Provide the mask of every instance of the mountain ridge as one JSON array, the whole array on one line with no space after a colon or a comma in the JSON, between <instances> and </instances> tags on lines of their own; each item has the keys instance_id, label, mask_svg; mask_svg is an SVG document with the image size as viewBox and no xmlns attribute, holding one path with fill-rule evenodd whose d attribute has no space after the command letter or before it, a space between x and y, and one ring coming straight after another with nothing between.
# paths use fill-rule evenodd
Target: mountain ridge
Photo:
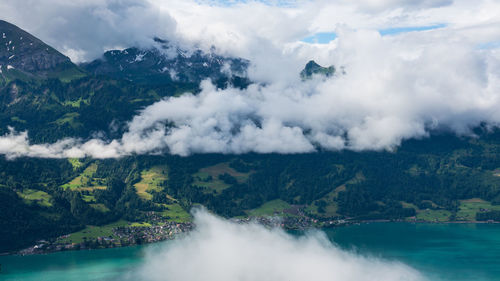
<instances>
[{"instance_id":1,"label":"mountain ridge","mask_svg":"<svg viewBox=\"0 0 500 281\"><path fill-rule=\"evenodd\" d=\"M76 65L72 63L70 59L55 49L29 33L18 27L0 19L0 78L4 83L17 78L32 79L42 79L67 75L83 76L83 72L80 71Z\"/></svg>"},{"instance_id":2,"label":"mountain ridge","mask_svg":"<svg viewBox=\"0 0 500 281\"><path fill-rule=\"evenodd\" d=\"M191 53L187 52L169 44L167 40L155 38L156 46L145 49L141 49L136 47L132 47L122 50L110 50L105 52L102 57L87 63L80 64L82 68L95 75L105 75L117 79L125 79L140 84L163 84L172 82L197 83L204 79L210 78L216 84L220 86L225 82L237 85L243 87L248 84L246 71L249 63L248 61L240 58L229 58L211 53L205 53L200 50L196 50Z\"/></svg>"},{"instance_id":3,"label":"mountain ridge","mask_svg":"<svg viewBox=\"0 0 500 281\"><path fill-rule=\"evenodd\" d=\"M248 61L238 58L229 58L196 50L189 54L173 46L166 40L154 38L155 47L148 49L133 47L123 50L112 50L105 52L102 58L76 66L70 59L18 27L3 21L0 25L0 36L5 35L6 46L0 53L0 65L10 63L0 74L0 121L2 125L0 135L8 133L8 125L21 131L28 130L30 141L34 143L53 142L66 137L88 138L97 133L112 137L119 137L124 131L125 123L131 120L137 111L165 97L179 95L185 92L198 93L201 80L210 79L220 88L231 86L245 88L250 82L246 75ZM180 73L180 77L174 78L167 69ZM171 55L166 55L167 48Z\"/></svg>"},{"instance_id":4,"label":"mountain ridge","mask_svg":"<svg viewBox=\"0 0 500 281\"><path fill-rule=\"evenodd\" d=\"M317 63L313 60L310 60L305 66L303 70L301 71L300 75L303 80L307 80L312 78L314 74L315 75L322 75L328 78L332 76L336 73L336 69L333 65L328 67L323 67Z\"/></svg>"},{"instance_id":5,"label":"mountain ridge","mask_svg":"<svg viewBox=\"0 0 500 281\"><path fill-rule=\"evenodd\" d=\"M169 155L136 155L115 159L45 159L22 157L13 160L0 156L0 252L15 250L31 245L43 238L57 247L75 247L74 242L85 247L107 247L114 244L103 244L111 235L118 245L140 243L147 232L165 223L183 223L190 220L189 211L193 206L202 205L218 215L229 217L280 216L293 227L299 228L313 224L317 226L330 226L348 221L357 222L362 220L449 221L500 220L500 131L484 125L476 130L477 138L461 138L451 134L430 133L430 137L422 140L405 140L397 150L364 152L344 151L322 151L306 154L251 154L237 155L203 154L184 157ZM64 66L68 60L59 53L52 54L55 58L28 67L23 61L31 62L31 54L46 54L47 48L42 41L36 50L29 49L24 53L17 53L19 62L1 74L0 86L0 137L10 133L8 126L27 132L31 144L55 142L67 138L89 139L96 135L105 140L118 139L126 131L128 122L143 108L163 99L188 92L198 94L200 79L216 79L218 87L234 86L233 77L220 75L225 61L203 53L194 54L191 61L176 52L161 65L156 65L163 54L137 48L109 51L104 55L108 61L98 60L83 66L88 72L80 71L72 62L69 68L80 72L70 73L58 70L59 65ZM177 61L184 68L193 62L206 71L187 76L183 79L172 79L168 71L160 72L164 67L171 67ZM311 60L305 67L303 77L308 79L316 75L333 76L335 68L323 67ZM16 53L19 48L11 33L6 34L3 43L2 64L9 63L12 45ZM114 236L115 222L124 222L131 236L122 241ZM124 75L119 66L125 63L129 66ZM88 232L87 229L99 229L107 232ZM159 44L168 44L167 40L157 39ZM16 39L22 36L15 28ZM95 233L108 233L104 238ZM150 72L141 72L154 65ZM158 76L161 83L152 83ZM251 82L240 76L241 82Z\"/></svg>"}]
</instances>

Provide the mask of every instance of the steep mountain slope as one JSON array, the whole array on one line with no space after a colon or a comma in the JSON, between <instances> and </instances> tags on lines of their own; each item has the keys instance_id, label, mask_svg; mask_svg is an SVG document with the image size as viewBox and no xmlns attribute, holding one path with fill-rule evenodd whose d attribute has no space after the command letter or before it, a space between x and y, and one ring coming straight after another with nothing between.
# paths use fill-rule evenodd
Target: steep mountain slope
<instances>
[{"instance_id":1,"label":"steep mountain slope","mask_svg":"<svg viewBox=\"0 0 500 281\"><path fill-rule=\"evenodd\" d=\"M87 64L81 66L91 73L98 75L105 75L117 79L125 79L140 84L164 84L173 82L192 83L198 83L204 79L210 78L220 87L224 87L226 82L237 86L242 87L248 84L246 77L246 72L249 62L243 59L237 58L228 58L217 55L213 53L204 53L198 50L191 52L180 49L166 41L158 38L154 39L155 46L148 49L130 48L123 50L111 50L106 52L103 57Z\"/></svg>"},{"instance_id":2,"label":"steep mountain slope","mask_svg":"<svg viewBox=\"0 0 500 281\"><path fill-rule=\"evenodd\" d=\"M83 74L70 60L70 59L32 35L14 25L0 19L0 82L6 83L17 78L23 79L44 78L54 77L69 78L76 76L83 76Z\"/></svg>"},{"instance_id":3,"label":"steep mountain slope","mask_svg":"<svg viewBox=\"0 0 500 281\"><path fill-rule=\"evenodd\" d=\"M197 93L200 80L210 78L220 87L231 85L245 87L249 82L245 75L248 61L237 58L227 58L210 53L206 54L198 50L190 54L169 45L167 41L155 39L156 47L146 50L131 48L121 51L107 51L103 58L83 65L89 73L85 73L65 56L25 31L3 20L0 24L1 47L0 55L0 134L8 133L8 126L14 127L19 131L28 130L31 142L53 142L65 137L89 138L93 133L99 132L111 137L119 137L124 128L124 124L132 118L138 110L155 102L164 97L177 95L187 92Z\"/></svg>"},{"instance_id":4,"label":"steep mountain slope","mask_svg":"<svg viewBox=\"0 0 500 281\"><path fill-rule=\"evenodd\" d=\"M310 79L311 79L313 75L323 75L326 77L330 77L334 75L336 71L335 67L334 66L324 67L318 64L313 60L311 60L306 64L305 68L301 71L300 75L303 80Z\"/></svg>"},{"instance_id":5,"label":"steep mountain slope","mask_svg":"<svg viewBox=\"0 0 500 281\"><path fill-rule=\"evenodd\" d=\"M433 221L463 221L496 219L500 206L500 131L479 127L473 140L446 134L433 134L429 139L404 141L395 152L357 152L347 151L289 155L271 154L226 155L210 154L181 157L168 155L144 156L137 155L110 160L80 159L45 159L23 158L8 160L0 155L0 252L18 249L29 245L40 239L50 239L82 229L88 225L110 229L109 223L125 220L143 225L188 220L190 206L202 204L217 214L229 217L257 214L276 215L299 222L316 220L320 222L338 219L387 219ZM141 109L165 97L191 92L197 94L200 80L210 78L225 88L229 83L243 88L249 81L244 77L248 62L242 59L228 58L196 51L189 54L169 46L167 41L156 39L157 48L145 50L133 48L105 53L103 58L82 66L89 72L85 75L63 55L15 26L0 22L0 63L2 67L0 78L0 136L8 132L7 126L13 126L19 131L28 130L31 143L52 142L68 137L87 139L98 132L101 138L119 138L126 128L126 123ZM311 60L300 75L307 80L316 74L331 77L335 72L335 67L323 67ZM97 237L88 240L91 245Z\"/></svg>"}]
</instances>

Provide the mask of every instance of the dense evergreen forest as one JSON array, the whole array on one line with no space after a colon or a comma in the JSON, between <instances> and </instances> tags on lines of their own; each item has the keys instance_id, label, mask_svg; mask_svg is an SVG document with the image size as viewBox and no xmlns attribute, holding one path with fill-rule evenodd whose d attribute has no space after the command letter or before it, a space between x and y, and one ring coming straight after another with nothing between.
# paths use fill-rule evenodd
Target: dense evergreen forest
<instances>
[{"instance_id":1,"label":"dense evergreen forest","mask_svg":"<svg viewBox=\"0 0 500 281\"><path fill-rule=\"evenodd\" d=\"M224 217L244 217L258 214L305 215L320 221L336 219L366 220L383 219L445 221L499 220L500 202L500 132L479 127L474 138L463 138L444 132L435 132L427 139L406 141L394 151L368 152L345 151L287 155L269 154L224 155L208 154L183 157L167 155L132 156L109 160L83 159L45 159L25 158L7 159L0 155L0 253L25 247L40 239L49 239L80 230L89 225L105 225L121 220L141 223L150 221L152 215L159 214L166 220L179 221L188 220L191 207L199 204ZM68 59L50 48L51 55L64 63L65 68L45 68L41 74L13 69L0 74L0 135L6 134L12 126L18 131L28 131L31 143L53 142L68 137L87 139L98 131L102 139L120 138L126 128L126 123L141 109L163 98L189 92L198 93L200 79L212 77L219 88L231 86L245 88L249 82L246 78L237 76L219 77L221 65L214 64L213 69L175 81L159 72L148 72L134 81L134 76L142 73L140 65L121 75L112 75L121 60L129 60L122 52L112 66L101 61L79 66L71 64ZM197 53L193 61L178 59L175 63L189 65L211 62L212 57ZM323 68L310 62L311 73L334 73L334 68ZM144 61L142 67L150 67L152 62ZM27 57L33 50L25 49ZM157 59L152 52L151 61Z\"/></svg>"},{"instance_id":2,"label":"dense evergreen forest","mask_svg":"<svg viewBox=\"0 0 500 281\"><path fill-rule=\"evenodd\" d=\"M4 250L18 248L43 237L52 237L80 229L86 225L101 225L122 219L133 221L147 221L146 213L166 211L175 204L188 211L194 204L201 204L217 214L227 217L243 216L267 202L279 199L291 205L301 206L306 213L321 220L336 218L367 219L401 219L412 217L425 210L445 211L449 213L448 220L464 220L458 216L461 201L477 197L494 205L500 204L500 177L496 169L500 164L496 151L500 146L494 134L488 134L484 141L459 139L451 136L436 136L427 140L407 142L395 152L370 152L360 153L348 152L289 155L270 154L266 155L252 154L238 156L216 155L197 155L189 157L167 156L140 156L111 160L76 159L52 160L22 158L14 160L1 160L0 190L1 194L0 243ZM154 185L151 181L142 193L140 187L149 172L162 179ZM476 215L479 220L498 219L497 212L486 210Z\"/></svg>"}]
</instances>

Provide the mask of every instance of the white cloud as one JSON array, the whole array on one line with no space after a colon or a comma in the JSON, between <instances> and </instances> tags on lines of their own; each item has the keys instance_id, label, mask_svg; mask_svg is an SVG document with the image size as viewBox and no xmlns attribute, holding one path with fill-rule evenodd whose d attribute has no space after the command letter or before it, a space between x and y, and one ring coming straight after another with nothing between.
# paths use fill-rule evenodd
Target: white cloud
<instances>
[{"instance_id":1,"label":"white cloud","mask_svg":"<svg viewBox=\"0 0 500 281\"><path fill-rule=\"evenodd\" d=\"M354 31L347 29L339 31L339 37L332 52L332 59L345 66L346 74L329 79L317 78L303 83L295 71L295 79L282 80L278 78L272 83L265 86L255 84L244 90L234 89L218 90L208 80L202 83L202 92L196 96L191 94L165 99L146 108L132 119L123 137L108 144L98 140L82 143L73 140L72 155L87 155L101 158L168 151L173 154L186 155L193 153L238 153L257 152L300 153L313 151L318 147L331 150L343 149L362 150L392 149L405 139L426 137L432 129L446 129L461 134L470 134L470 129L484 121L494 125L500 123L500 115L497 110L500 106L500 61L496 52L480 50L465 41L455 42L426 40L425 36L418 40L410 36L382 37L376 31ZM56 157L63 157L68 154L66 142L48 146L45 153L55 152ZM43 155L24 143L26 155ZM22 151L18 149L15 155L22 155ZM175 126L166 127L167 122ZM16 140L26 140L16 136Z\"/></svg>"},{"instance_id":2,"label":"white cloud","mask_svg":"<svg viewBox=\"0 0 500 281\"><path fill-rule=\"evenodd\" d=\"M389 149L398 145L404 139L426 137L430 129L443 128L452 130L460 134L467 134L471 128L483 121L497 124L500 120L497 113L500 95L499 73L490 70L499 66L498 59L465 45L442 42L429 47L427 42L420 44L400 38L382 38L378 33L370 31L346 31L341 33L335 52L341 64L346 66L347 74L328 80L319 79L305 83L295 81L287 83L277 83L262 87L254 86L242 91L231 89L220 91L206 83L198 96L187 96L165 100L147 108L131 122L130 134L135 134L151 127L158 122L172 121L177 127L166 133L166 145L172 149L171 139L175 139L176 149L171 151L182 155L197 152L243 153L248 152L312 152L314 144L329 149Z\"/></svg>"},{"instance_id":3,"label":"white cloud","mask_svg":"<svg viewBox=\"0 0 500 281\"><path fill-rule=\"evenodd\" d=\"M330 150L344 149L361 150L393 149L405 139L426 137L432 129L447 129L463 135L482 122L497 126L500 120L500 56L497 48L481 49L479 45L498 39L500 30L493 28L500 15L500 3L486 0L473 3L464 0L448 1L364 1L307 1L285 6L271 6L258 2L239 3L227 6L176 0L166 1L109 1L71 2L51 0L63 17L83 10L82 15L102 18L99 26L89 25L99 30L101 39L108 32L118 32L108 41L89 42L101 48L105 44L121 44L140 41L161 28L182 44L195 44L204 49L214 44L219 52L251 59L250 77L261 84L242 90L235 89L217 90L207 81L202 84L202 92L196 96L190 94L161 101L146 108L130 121L128 131L120 138L109 143L96 139L90 141L66 140L53 144L30 146L25 137L12 133L1 139L7 144L19 143L15 150L3 149L4 154L15 156L64 157L69 154L103 158L135 154L166 152L183 155L211 152L230 153L259 152L299 153L315 151L318 147ZM324 65L344 66L347 73L327 80L319 78L306 82L300 81L299 72L310 58ZM377 30L384 27L429 25L444 22L446 28L381 37ZM335 30L339 37L328 44L321 45L299 42L311 32ZM18 1L7 1L0 5L15 10L13 18L23 12ZM165 19L166 25L156 25L146 19L154 9L157 19ZM75 49L79 42L70 40L59 43L67 49ZM49 28L44 34L50 37L55 31ZM85 57L87 53L77 52L75 56ZM166 123L175 125L167 129Z\"/></svg>"},{"instance_id":4,"label":"white cloud","mask_svg":"<svg viewBox=\"0 0 500 281\"><path fill-rule=\"evenodd\" d=\"M97 158L115 158L121 156L120 150L120 146L117 141L106 143L101 140L95 139L83 143L79 140L70 138L64 139L52 144L42 144L30 145L27 132L17 133L13 128L9 128L9 133L1 137L0 138L0 154L4 155L9 159L13 159L19 157L57 158L81 158L87 156L91 156Z\"/></svg>"},{"instance_id":5,"label":"white cloud","mask_svg":"<svg viewBox=\"0 0 500 281\"><path fill-rule=\"evenodd\" d=\"M102 55L104 51L108 49L135 46L151 46L153 36L174 38L175 22L166 12L160 13L156 7L143 0L74 0L70 1L62 0L5 0L0 3L0 18L15 24L36 36L65 54L75 61L82 61L94 59Z\"/></svg>"},{"instance_id":6,"label":"white cloud","mask_svg":"<svg viewBox=\"0 0 500 281\"><path fill-rule=\"evenodd\" d=\"M394 280L405 281L425 279L416 271L400 263L368 257L342 250L328 241L327 237L321 232L310 233L303 237L295 237L278 229L269 229L256 224L236 224L213 216L203 211L197 211L195 217L196 229L185 237L169 242L160 249L151 250L146 256L144 264L133 274L129 275L129 280L198 281L265 281L342 280L347 281L380 280L389 281Z\"/></svg>"},{"instance_id":7,"label":"white cloud","mask_svg":"<svg viewBox=\"0 0 500 281\"><path fill-rule=\"evenodd\" d=\"M268 5L263 1L237 1L232 5L214 5L217 1L173 0L98 0L84 1L46 0L42 1L28 0L5 0L0 3L0 17L18 25L77 60L89 60L101 55L105 49L119 47L128 47L132 45L150 44L151 38L156 35L185 43L195 43L204 48L210 48L213 44L222 51L254 60L259 47L273 46L282 52L285 44L296 42L309 35L323 31L332 31L343 26L348 26L354 29L370 29L374 30L391 27L432 25L438 23L448 24L448 28L474 40L487 41L498 40L499 31L493 27L498 24L500 16L500 2L488 0L473 1L463 0L409 0L405 1L385 0L381 1L365 0L350 1L352 0L278 1L278 3L288 2L287 5Z\"/></svg>"}]
</instances>

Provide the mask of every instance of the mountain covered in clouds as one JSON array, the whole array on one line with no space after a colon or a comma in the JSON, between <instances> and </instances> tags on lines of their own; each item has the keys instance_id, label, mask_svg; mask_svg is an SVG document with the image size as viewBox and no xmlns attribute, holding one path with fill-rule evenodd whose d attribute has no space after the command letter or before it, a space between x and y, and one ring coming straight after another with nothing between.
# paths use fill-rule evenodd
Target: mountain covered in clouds
<instances>
[{"instance_id":1,"label":"mountain covered in clouds","mask_svg":"<svg viewBox=\"0 0 500 281\"><path fill-rule=\"evenodd\" d=\"M83 73L70 60L70 59L42 41L16 26L5 21L0 20L0 82L6 82L17 78L26 80L28 79L58 77L64 79L67 75L83 76Z\"/></svg>"},{"instance_id":2,"label":"mountain covered in clouds","mask_svg":"<svg viewBox=\"0 0 500 281\"><path fill-rule=\"evenodd\" d=\"M105 52L102 57L90 62L76 66L70 59L42 41L16 26L0 19L0 42L0 68L4 83L16 79L23 81L36 78L57 78L63 80L72 80L89 74L105 76L115 79L124 80L139 84L154 84L163 85L175 82L196 84L205 79L210 79L219 86L235 85L239 87L243 87L249 84L246 73L249 65L247 60L239 58L229 58L218 55L213 52L205 53L200 50L184 50L166 41L156 37L151 40L153 46L145 49L133 47L122 50L110 50Z\"/></svg>"},{"instance_id":3,"label":"mountain covered in clouds","mask_svg":"<svg viewBox=\"0 0 500 281\"><path fill-rule=\"evenodd\" d=\"M105 52L103 56L91 62L75 65L68 58L25 31L6 22L2 22L1 33L5 35L4 44L6 48L1 50L0 64L3 68L0 79L0 114L0 134L9 134L9 126L19 131L27 131L29 140L35 143L55 142L61 139L71 137L85 139L98 135L105 139L119 138L127 129L127 124L140 110L165 98L181 95L186 92L196 94L201 91L200 82L209 78L218 89L232 87L242 89L251 84L247 72L250 62L241 58L226 57L216 54L213 49L207 53L197 49L191 50L184 50L165 40L157 38L151 39L152 47L148 48L133 47L122 50L112 50ZM334 67L321 67L312 60L305 67L302 73L303 77L310 77L314 74L321 74L330 77L335 71Z\"/></svg>"},{"instance_id":4,"label":"mountain covered in clouds","mask_svg":"<svg viewBox=\"0 0 500 281\"><path fill-rule=\"evenodd\" d=\"M300 75L302 79L311 79L313 75L324 75L325 77L329 77L333 76L336 72L335 66L323 67L317 63L313 60L311 60L306 64L305 68L301 71Z\"/></svg>"},{"instance_id":5,"label":"mountain covered in clouds","mask_svg":"<svg viewBox=\"0 0 500 281\"><path fill-rule=\"evenodd\" d=\"M82 67L90 73L97 75L105 75L113 78L126 80L141 84L166 84L174 82L191 83L198 83L205 79L210 79L218 85L222 87L228 83L238 86L243 86L247 84L246 73L249 63L247 60L236 58L229 58L218 55L212 52L206 54L200 50L188 51L179 48L165 40L154 38L155 46L148 49L142 49L134 47L121 50L112 50L105 52L102 58L83 64Z\"/></svg>"},{"instance_id":6,"label":"mountain covered in clouds","mask_svg":"<svg viewBox=\"0 0 500 281\"><path fill-rule=\"evenodd\" d=\"M290 88L270 87L264 92L265 85L251 83L246 74L250 64L247 60L193 50L182 50L166 40L155 38L150 48L138 47L107 51L101 58L76 66L65 56L26 32L6 22L0 22L0 176L0 252L21 249L43 238L57 243L59 236L79 231L90 225L109 230L116 221L153 225L159 220L176 223L189 221L191 207L200 204L217 214L227 217L280 215L294 227L302 227L313 220L320 227L345 219L354 221L376 219L434 221L500 220L500 131L485 125L475 127L476 138L459 137L446 131L432 131L425 140L405 139L393 150L365 151L333 149L342 146L347 133L340 128L330 127L332 121L320 119L333 111L324 100L308 93L316 80L332 84L342 70L310 61L297 76L297 83ZM101 247L96 236L77 242L86 247ZM366 126L385 138L385 127ZM143 236L136 236L127 243L140 243ZM324 97L330 97L331 92L324 90ZM312 109L308 116L301 109ZM174 155L175 149L186 154ZM325 79L314 79L318 75L324 75ZM347 115L338 118L347 122Z\"/></svg>"},{"instance_id":7,"label":"mountain covered in clouds","mask_svg":"<svg viewBox=\"0 0 500 281\"><path fill-rule=\"evenodd\" d=\"M220 88L233 87L245 87L250 83L246 75L249 61L239 58L230 58L198 50L186 51L158 38L152 39L153 47L145 49L134 47L123 50L111 50L104 53L102 57L88 63L75 65L70 59L25 31L3 20L0 24L1 45L0 54L0 119L2 123L0 133L4 134L8 132L8 127L28 131L30 139L35 142L52 142L68 137L88 138L95 134L110 137L118 136L124 131L126 123L141 109L166 97L179 95L185 92L198 93L201 80L210 79Z\"/></svg>"}]
</instances>

